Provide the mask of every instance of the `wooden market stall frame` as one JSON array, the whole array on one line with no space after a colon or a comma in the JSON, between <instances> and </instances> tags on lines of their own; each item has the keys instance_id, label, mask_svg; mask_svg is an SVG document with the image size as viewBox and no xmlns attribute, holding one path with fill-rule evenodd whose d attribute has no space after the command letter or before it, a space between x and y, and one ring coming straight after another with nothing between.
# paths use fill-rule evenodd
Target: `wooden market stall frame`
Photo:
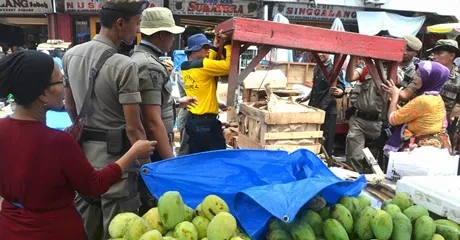
<instances>
[{"instance_id":1,"label":"wooden market stall frame","mask_svg":"<svg viewBox=\"0 0 460 240\"><path fill-rule=\"evenodd\" d=\"M228 77L228 90L227 105L229 106L228 121L234 121L236 116L235 109L235 93L237 88L269 52L273 48L282 48L311 51L313 56L318 64L325 77L331 82L331 87L336 85L337 77L348 55L357 56L363 58L375 83L378 87L382 97L386 100L386 95L381 88L382 79L397 79L397 68L403 57L403 53L406 47L406 41L398 39L363 35L349 32L343 32L313 27L290 24L279 23L255 19L251 19L234 17L216 26L216 32L221 32L232 36L232 53L230 65L230 73ZM246 68L239 74L239 57L250 45L255 45L259 47L258 53ZM334 54L334 66L332 74L329 74L319 58L318 53L327 53ZM382 62L389 62L386 71Z\"/></svg>"}]
</instances>

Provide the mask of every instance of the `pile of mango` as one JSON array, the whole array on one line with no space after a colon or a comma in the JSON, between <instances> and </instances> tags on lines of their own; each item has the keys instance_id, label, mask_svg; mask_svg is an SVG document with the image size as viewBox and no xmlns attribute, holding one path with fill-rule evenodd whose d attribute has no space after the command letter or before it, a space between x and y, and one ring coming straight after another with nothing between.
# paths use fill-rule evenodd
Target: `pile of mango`
<instances>
[{"instance_id":1,"label":"pile of mango","mask_svg":"<svg viewBox=\"0 0 460 240\"><path fill-rule=\"evenodd\" d=\"M249 237L238 229L236 219L229 212L228 204L222 199L215 195L209 195L199 204L195 210L185 204L179 192L175 191L170 191L165 193L159 198L158 207L150 209L144 216L140 217L133 213L122 213L115 216L112 220L109 226L109 233L113 240L117 239L120 240L250 240Z\"/></svg>"},{"instance_id":2,"label":"pile of mango","mask_svg":"<svg viewBox=\"0 0 460 240\"><path fill-rule=\"evenodd\" d=\"M292 222L288 224L276 218L272 218L268 225L267 240L364 240L412 240L459 240L460 232L460 228L458 224L446 219L433 220L430 216L428 210L422 206L414 205L409 195L405 193L399 193L392 199L384 202L381 209L376 209L371 206L370 199L362 195L358 197L343 197L334 205L327 208L325 200L318 196L316 197L302 208Z\"/></svg>"}]
</instances>

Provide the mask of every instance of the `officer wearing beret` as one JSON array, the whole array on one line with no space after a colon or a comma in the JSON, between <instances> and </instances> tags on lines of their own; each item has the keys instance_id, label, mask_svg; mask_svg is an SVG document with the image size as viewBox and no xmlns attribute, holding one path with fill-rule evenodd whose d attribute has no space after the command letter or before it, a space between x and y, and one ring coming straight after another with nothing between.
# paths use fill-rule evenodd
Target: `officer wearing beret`
<instances>
[{"instance_id":1,"label":"officer wearing beret","mask_svg":"<svg viewBox=\"0 0 460 240\"><path fill-rule=\"evenodd\" d=\"M441 90L440 94L444 101L448 119L449 123L447 130L451 141L453 141L453 137L455 133L456 129L456 121L452 122L451 119L451 114L453 109L456 104L460 103L460 75L455 69L454 61L456 57L460 57L460 50L456 41L451 39L442 39L438 40L435 46L427 51L431 52L431 56L433 60L442 64L447 67L450 71L450 75L448 80L444 86Z\"/></svg>"},{"instance_id":2,"label":"officer wearing beret","mask_svg":"<svg viewBox=\"0 0 460 240\"><path fill-rule=\"evenodd\" d=\"M85 119L84 128L81 139L81 146L88 160L97 171L114 162L122 156L126 148L140 139L146 139L145 131L140 118L139 104L141 103L141 95L139 89L138 67L129 57L121 54L115 53L106 60L94 81L94 89ZM63 59L65 80L65 100L66 108L72 120L75 121L77 115L81 110L90 83L88 77L105 51L116 52L122 42L132 45L140 28L141 16L142 11L150 5L149 1L127 0L110 0L104 3L99 13L101 25L101 30L91 41L76 46L67 51ZM79 193L76 199L77 207L83 218L84 224L88 234L88 239L95 240L105 240L110 238L108 231L109 224L115 215L122 212L137 212L140 206L140 201L138 189L138 179L139 163L151 162L149 156L138 156L138 161L127 168L123 174L122 179L101 196L85 196Z\"/></svg>"}]
</instances>

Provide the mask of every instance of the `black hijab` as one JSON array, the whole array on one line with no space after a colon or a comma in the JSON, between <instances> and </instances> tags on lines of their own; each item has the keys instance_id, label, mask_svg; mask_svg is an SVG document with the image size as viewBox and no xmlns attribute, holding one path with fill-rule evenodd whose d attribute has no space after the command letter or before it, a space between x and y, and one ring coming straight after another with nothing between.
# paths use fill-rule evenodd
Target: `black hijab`
<instances>
[{"instance_id":1,"label":"black hijab","mask_svg":"<svg viewBox=\"0 0 460 240\"><path fill-rule=\"evenodd\" d=\"M8 96L8 94L12 93L16 102L21 105L28 105L37 99L49 85L54 68L54 61L51 56L41 52L33 50L21 50L0 59L0 98Z\"/></svg>"}]
</instances>

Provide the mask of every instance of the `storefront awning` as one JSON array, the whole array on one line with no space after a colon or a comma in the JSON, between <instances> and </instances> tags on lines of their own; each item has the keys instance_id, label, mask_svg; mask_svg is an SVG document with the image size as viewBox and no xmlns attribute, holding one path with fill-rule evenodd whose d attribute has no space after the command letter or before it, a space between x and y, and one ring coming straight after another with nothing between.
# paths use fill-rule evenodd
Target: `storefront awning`
<instances>
[{"instance_id":1,"label":"storefront awning","mask_svg":"<svg viewBox=\"0 0 460 240\"><path fill-rule=\"evenodd\" d=\"M15 26L32 25L48 25L48 20L46 17L42 18L34 18L14 17L3 17L1 18L0 19L0 24Z\"/></svg>"},{"instance_id":2,"label":"storefront awning","mask_svg":"<svg viewBox=\"0 0 460 240\"><path fill-rule=\"evenodd\" d=\"M390 10L399 11L421 12L428 13L434 13L439 15L448 16L456 16L460 11L460 3L456 0L438 0L434 1L406 0L380 0L385 3L377 6L373 4L364 4L368 1L362 0L358 1L354 0L315 0L315 4L321 4L342 6L353 7L361 7ZM298 2L309 2L306 0L301 0Z\"/></svg>"},{"instance_id":3,"label":"storefront awning","mask_svg":"<svg viewBox=\"0 0 460 240\"><path fill-rule=\"evenodd\" d=\"M425 20L425 16L417 17L407 17L396 14L383 12L363 12L359 11L357 15L359 31L360 34L371 35L373 36L377 34L382 31L388 31L392 36L399 37L403 37L407 35L415 36L420 30Z\"/></svg>"}]
</instances>

